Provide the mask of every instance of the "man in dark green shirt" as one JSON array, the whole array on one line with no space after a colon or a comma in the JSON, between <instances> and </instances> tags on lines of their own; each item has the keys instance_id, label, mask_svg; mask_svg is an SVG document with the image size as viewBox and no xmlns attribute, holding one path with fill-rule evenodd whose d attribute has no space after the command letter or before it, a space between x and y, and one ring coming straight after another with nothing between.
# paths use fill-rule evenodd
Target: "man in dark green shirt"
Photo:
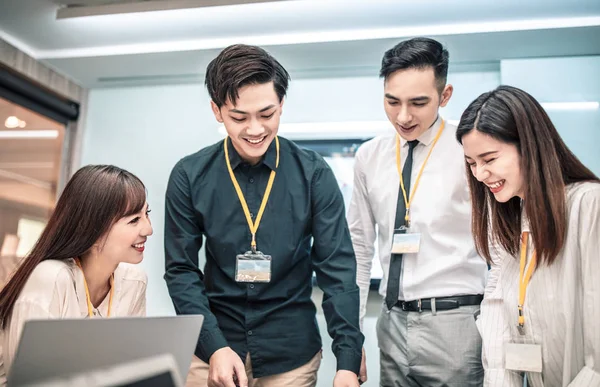
<instances>
[{"instance_id":1,"label":"man in dark green shirt","mask_svg":"<svg viewBox=\"0 0 600 387\"><path fill-rule=\"evenodd\" d=\"M225 49L208 65L205 82L211 97L211 106L217 120L224 124L229 137L180 160L172 170L166 194L165 235L166 270L165 277L177 314L203 314L205 318L187 385L230 386L247 386L249 378L263 386L314 386L321 355L321 340L316 319L316 308L311 299L313 270L324 293L322 304L337 361L334 387L357 386L363 340L359 327L359 292L356 282L356 262L345 217L343 199L332 171L320 156L276 135L290 75L275 59L260 47L236 45ZM206 253L204 272L198 267L198 252L204 242Z\"/></svg>"}]
</instances>

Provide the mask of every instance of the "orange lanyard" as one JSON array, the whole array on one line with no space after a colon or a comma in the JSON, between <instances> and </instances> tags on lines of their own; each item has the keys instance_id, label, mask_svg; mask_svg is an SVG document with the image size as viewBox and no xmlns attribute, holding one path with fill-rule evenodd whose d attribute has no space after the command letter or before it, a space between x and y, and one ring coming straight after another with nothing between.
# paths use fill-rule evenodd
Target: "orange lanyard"
<instances>
[{"instance_id":1,"label":"orange lanyard","mask_svg":"<svg viewBox=\"0 0 600 387\"><path fill-rule=\"evenodd\" d=\"M86 295L86 299L88 308L88 316L93 318L93 305L92 305L88 287L87 282L84 274L83 276L84 286L85 291ZM110 317L112 306L114 291L114 272L110 278L110 287L111 285L109 300L109 304L108 308L107 317ZM81 270L83 275L83 268L79 259L75 259L75 261Z\"/></svg>"},{"instance_id":2,"label":"orange lanyard","mask_svg":"<svg viewBox=\"0 0 600 387\"><path fill-rule=\"evenodd\" d=\"M436 144L440 137L445 126L445 122L442 120L440 128L438 131L427 156L424 161L418 174L414 185L413 186L412 191L408 197L405 188L402 173L401 161L400 152L400 137L401 136L397 135L396 149L396 158L398 173L400 178L400 182L405 204L406 212L405 219L407 227L410 227L410 207L426 164Z\"/></svg>"},{"instance_id":3,"label":"orange lanyard","mask_svg":"<svg viewBox=\"0 0 600 387\"><path fill-rule=\"evenodd\" d=\"M518 311L518 325L519 329L523 334L524 323L525 321L523 311L523 307L525 300L527 288L529 282L537 263L537 258L535 250L533 251L530 263L525 273L527 253L527 243L529 232L522 232L520 258L520 265L519 288Z\"/></svg>"},{"instance_id":4,"label":"orange lanyard","mask_svg":"<svg viewBox=\"0 0 600 387\"><path fill-rule=\"evenodd\" d=\"M266 206L273 184L276 175L276 171L272 169L257 217L255 222L253 222L251 216L247 203L232 169L229 158L229 154L227 144L228 137L226 137L224 141L224 148L227 167L233 184L243 209L248 225L250 229L252 238L251 243L252 252L256 252L256 234ZM278 136L275 137L276 147L276 169L278 168L279 162L279 152L280 154Z\"/></svg>"}]
</instances>

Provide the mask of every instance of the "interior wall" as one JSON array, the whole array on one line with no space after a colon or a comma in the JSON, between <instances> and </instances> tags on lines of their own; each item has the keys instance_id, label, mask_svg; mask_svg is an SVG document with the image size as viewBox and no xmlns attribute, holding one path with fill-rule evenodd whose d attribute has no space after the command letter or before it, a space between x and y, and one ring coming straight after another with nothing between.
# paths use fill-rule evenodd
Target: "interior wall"
<instances>
[{"instance_id":1,"label":"interior wall","mask_svg":"<svg viewBox=\"0 0 600 387\"><path fill-rule=\"evenodd\" d=\"M518 87L526 91L541 102L600 102L600 56L586 56L584 57L571 57L505 60L501 61L501 77L502 83ZM600 175L600 157L598 151L600 140L600 109L592 110L547 110L548 114L564 141L580 160L598 176Z\"/></svg>"}]
</instances>

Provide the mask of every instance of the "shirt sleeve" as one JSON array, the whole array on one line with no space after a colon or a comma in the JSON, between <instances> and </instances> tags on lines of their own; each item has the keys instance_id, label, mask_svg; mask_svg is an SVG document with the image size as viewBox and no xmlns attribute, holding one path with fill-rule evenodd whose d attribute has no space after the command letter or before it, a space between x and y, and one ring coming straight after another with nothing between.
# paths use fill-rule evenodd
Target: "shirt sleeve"
<instances>
[{"instance_id":1,"label":"shirt sleeve","mask_svg":"<svg viewBox=\"0 0 600 387\"><path fill-rule=\"evenodd\" d=\"M343 198L333 173L324 161L320 160L320 164L317 169L311 183L312 207L313 246L311 251L313 267L317 277L318 286L324 291L322 305L327 323L328 332L333 339L332 349L337 359L337 370L349 370L358 374L360 366L364 338L359 328L359 291L356 281L356 261L345 216L345 212Z\"/></svg>"},{"instance_id":2,"label":"shirt sleeve","mask_svg":"<svg viewBox=\"0 0 600 387\"><path fill-rule=\"evenodd\" d=\"M574 387L583 386L595 387L600 386L600 286L598 275L600 268L600 188L596 188L582 195L579 213L578 233L579 237L579 248L581 252L581 261L583 296L583 318L584 356L584 366L569 385Z\"/></svg>"},{"instance_id":3,"label":"shirt sleeve","mask_svg":"<svg viewBox=\"0 0 600 387\"><path fill-rule=\"evenodd\" d=\"M360 326L362 330L370 286L372 264L375 250L374 246L376 238L376 231L374 218L368 197L366 182L365 167L363 153L360 148L356 155L354 170L354 186L348 213L348 223L357 264L357 281L360 291Z\"/></svg>"},{"instance_id":4,"label":"shirt sleeve","mask_svg":"<svg viewBox=\"0 0 600 387\"><path fill-rule=\"evenodd\" d=\"M180 161L173 169L168 183L165 204L165 280L177 314L200 314L204 316L204 321L195 354L206 363L215 351L228 345L226 340L218 325L217 319L211 311L205 289L204 276L198 265L198 253L202 245L203 237L203 231L201 221L193 208L190 181Z\"/></svg>"},{"instance_id":5,"label":"shirt sleeve","mask_svg":"<svg viewBox=\"0 0 600 387\"><path fill-rule=\"evenodd\" d=\"M483 300L480 307L481 313L476 322L477 327L482 337L482 362L484 370L484 387L523 387L523 377L518 373L504 369L504 343L510 340L510 329L504 311L504 306L501 276L502 270L502 251L490 243L490 253L493 261L489 272Z\"/></svg>"}]
</instances>

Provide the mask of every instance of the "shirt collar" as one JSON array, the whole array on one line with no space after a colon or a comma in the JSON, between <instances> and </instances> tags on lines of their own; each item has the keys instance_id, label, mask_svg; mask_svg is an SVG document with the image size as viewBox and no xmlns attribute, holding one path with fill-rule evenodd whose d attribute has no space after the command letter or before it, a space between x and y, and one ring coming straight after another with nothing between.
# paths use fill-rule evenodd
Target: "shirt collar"
<instances>
[{"instance_id":1,"label":"shirt collar","mask_svg":"<svg viewBox=\"0 0 600 387\"><path fill-rule=\"evenodd\" d=\"M276 143L274 139L273 139L263 158L257 165L263 163L272 170L276 170L276 162L277 156ZM230 138L227 142L231 167L232 169L236 169L240 164L245 163L233 145Z\"/></svg>"},{"instance_id":2,"label":"shirt collar","mask_svg":"<svg viewBox=\"0 0 600 387\"><path fill-rule=\"evenodd\" d=\"M433 141L440 127L443 120L439 114L438 117L431 127L429 128L416 139L425 146L429 146ZM401 137L400 139L402 147L407 146L408 142Z\"/></svg>"},{"instance_id":3,"label":"shirt collar","mask_svg":"<svg viewBox=\"0 0 600 387\"><path fill-rule=\"evenodd\" d=\"M82 317L88 317L88 308L87 297L85 289L85 279L82 271L75 262L75 258L67 260L70 267L72 274L80 312ZM118 266L114 273L114 278L113 287L114 285L113 298L111 308L111 316L115 315L118 303L119 295L121 291L122 276L120 266ZM106 296L96 310L100 317L107 317L108 313L108 307L110 303L110 289Z\"/></svg>"}]
</instances>

